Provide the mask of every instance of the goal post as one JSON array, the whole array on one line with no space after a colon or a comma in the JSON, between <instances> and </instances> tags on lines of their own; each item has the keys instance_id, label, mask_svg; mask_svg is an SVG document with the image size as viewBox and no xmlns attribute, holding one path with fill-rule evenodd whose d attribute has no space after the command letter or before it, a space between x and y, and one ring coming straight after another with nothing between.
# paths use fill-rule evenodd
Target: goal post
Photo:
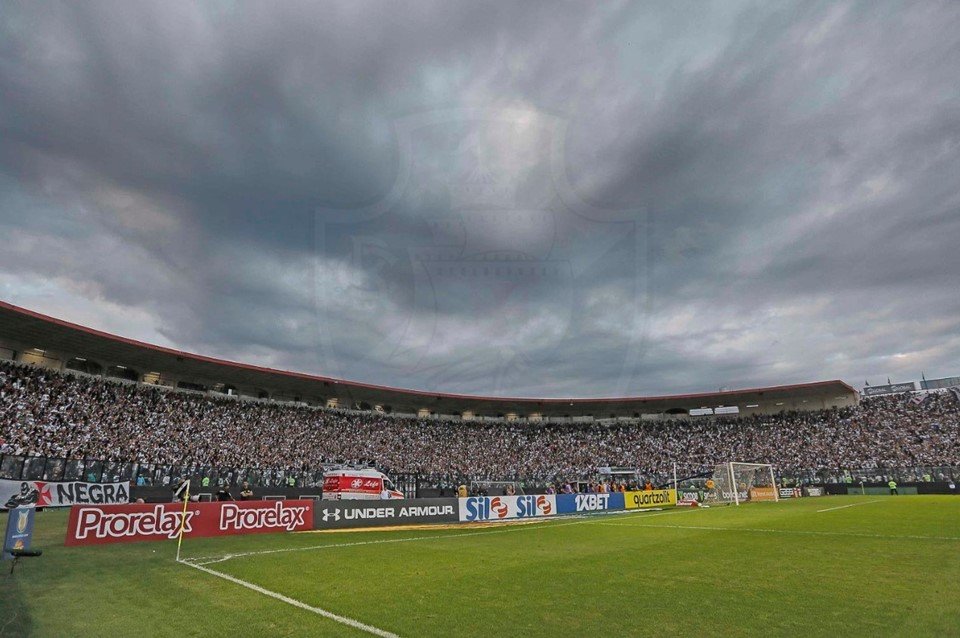
<instances>
[{"instance_id":1,"label":"goal post","mask_svg":"<svg viewBox=\"0 0 960 638\"><path fill-rule=\"evenodd\" d=\"M733 462L716 465L708 489L707 498L708 502L717 504L728 503L739 505L744 502L763 501L779 501L779 496L773 466L769 464Z\"/></svg>"}]
</instances>

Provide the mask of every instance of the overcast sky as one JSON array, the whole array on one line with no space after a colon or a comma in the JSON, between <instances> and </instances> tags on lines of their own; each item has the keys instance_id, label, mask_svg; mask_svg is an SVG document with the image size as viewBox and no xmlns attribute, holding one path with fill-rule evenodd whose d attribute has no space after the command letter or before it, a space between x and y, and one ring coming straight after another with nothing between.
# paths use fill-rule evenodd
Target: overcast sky
<instances>
[{"instance_id":1,"label":"overcast sky","mask_svg":"<svg viewBox=\"0 0 960 638\"><path fill-rule=\"evenodd\" d=\"M612 396L678 393L841 378L855 385L960 374L960 2L754 3L318 2L0 2L0 299L122 335L229 359L395 386L510 396Z\"/></svg>"}]
</instances>

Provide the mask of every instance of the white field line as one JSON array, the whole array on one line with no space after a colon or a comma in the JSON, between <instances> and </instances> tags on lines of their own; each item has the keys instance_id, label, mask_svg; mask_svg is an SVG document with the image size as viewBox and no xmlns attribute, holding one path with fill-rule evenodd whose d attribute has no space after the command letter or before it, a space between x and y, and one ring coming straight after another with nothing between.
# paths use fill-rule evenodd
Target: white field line
<instances>
[{"instance_id":1,"label":"white field line","mask_svg":"<svg viewBox=\"0 0 960 638\"><path fill-rule=\"evenodd\" d=\"M384 539L335 544L329 544L297 548L287 548L232 554L210 560L202 559L185 559L178 562L193 568L244 587L261 594L340 623L383 638L400 638L395 634L380 629L308 604L235 577L212 569L205 565L221 562L237 557L295 551L300 551L368 545L468 537L535 529L544 529L545 526L531 525L439 536L425 536L396 539ZM548 527L559 527L586 523L592 521L578 516L577 520L553 524ZM201 560L206 562L192 562Z\"/></svg>"},{"instance_id":2,"label":"white field line","mask_svg":"<svg viewBox=\"0 0 960 638\"><path fill-rule=\"evenodd\" d=\"M869 501L856 503L822 509L816 511L817 513L821 513L826 512L843 509L851 507L869 504L879 502L884 499L878 499Z\"/></svg>"},{"instance_id":3,"label":"white field line","mask_svg":"<svg viewBox=\"0 0 960 638\"><path fill-rule=\"evenodd\" d=\"M673 515L700 511L700 508L677 508L665 511L656 510L656 513L651 513L651 510L626 510L626 513L635 514L642 514L639 519L645 519L658 516ZM625 526L629 527L636 526L643 526L633 522L607 522L601 519L595 519L588 522L590 522L601 525L610 526Z\"/></svg>"},{"instance_id":4,"label":"white field line","mask_svg":"<svg viewBox=\"0 0 960 638\"><path fill-rule=\"evenodd\" d=\"M296 551L304 551L368 545L410 542L489 535L590 523L621 526L630 524L618 523L603 523L599 517L589 517L577 515L569 517L578 519L559 523L548 520L543 521L546 525L513 526L505 528L445 535L409 537L397 539L382 539L334 544L328 544L294 548L285 548L230 554L224 556L186 559L178 561L185 565L293 606L316 614L334 621L383 638L400 638L395 634L361 622L308 604L222 572L211 569L207 565L240 557ZM624 512L631 514L642 514L644 518L681 513L695 510L671 510L652 513L638 510L634 512Z\"/></svg>"},{"instance_id":5,"label":"white field line","mask_svg":"<svg viewBox=\"0 0 960 638\"><path fill-rule=\"evenodd\" d=\"M559 517L552 520L546 519L530 525L511 525L502 529L488 529L480 531L441 535L382 539L306 546L253 551L214 556L184 558L183 561L194 565L207 565L226 561L235 558L280 553L295 552L383 544L390 544L458 538L524 531L591 523L599 523L606 515L574 515ZM644 518L697 511L694 507L689 509L676 509L651 513L647 510L626 510L615 514L640 515ZM629 523L603 523L610 525L629 525Z\"/></svg>"},{"instance_id":6,"label":"white field line","mask_svg":"<svg viewBox=\"0 0 960 638\"><path fill-rule=\"evenodd\" d=\"M521 526L511 526L500 529L489 529L482 531L458 533L454 534L359 541L344 543L332 543L299 547L292 547L236 553L215 557L207 557L187 558L182 561L195 566L199 566L222 562L235 558L281 553L352 547L370 545L404 543L423 541L435 541L447 539L489 535L531 530L546 529L546 525L533 524ZM541 523L548 523L551 528L587 523L591 520L577 517L577 520L558 523L546 520Z\"/></svg>"},{"instance_id":7,"label":"white field line","mask_svg":"<svg viewBox=\"0 0 960 638\"><path fill-rule=\"evenodd\" d=\"M912 535L889 535L868 533L795 530L759 528L727 527L681 525L658 524L654 523L646 524L612 523L596 522L600 525L638 527L669 529L682 529L733 532L747 532L804 535L853 537L898 540L925 540L960 541L960 536L934 536Z\"/></svg>"},{"instance_id":8,"label":"white field line","mask_svg":"<svg viewBox=\"0 0 960 638\"><path fill-rule=\"evenodd\" d=\"M338 623L349 626L366 633L384 638L399 638L398 635L341 615L336 614L318 607L312 606L300 601L221 572L216 571L205 566L184 562L193 568L241 586L263 595L273 598L282 602L313 613Z\"/></svg>"}]
</instances>

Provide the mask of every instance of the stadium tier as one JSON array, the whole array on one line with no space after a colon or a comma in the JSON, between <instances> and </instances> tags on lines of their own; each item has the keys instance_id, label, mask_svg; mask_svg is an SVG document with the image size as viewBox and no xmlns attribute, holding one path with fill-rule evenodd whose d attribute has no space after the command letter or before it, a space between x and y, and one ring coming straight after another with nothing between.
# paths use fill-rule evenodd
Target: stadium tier
<instances>
[{"instance_id":1,"label":"stadium tier","mask_svg":"<svg viewBox=\"0 0 960 638\"><path fill-rule=\"evenodd\" d=\"M733 458L776 465L781 475L821 469L955 465L960 455L960 404L952 392L930 393L921 402L907 394L866 399L854 406L836 409L749 416L622 422L600 424L479 422L394 417L371 411L346 411L264 401L247 401L50 370L22 363L0 362L0 453L15 457L41 456L57 459L97 459L119 465L132 463L184 467L281 469L295 476L337 462L368 463L392 473L415 474L441 485L466 479L560 481L593 479L600 467L629 467L645 478L662 482L679 462L681 474L701 473Z\"/></svg>"},{"instance_id":2,"label":"stadium tier","mask_svg":"<svg viewBox=\"0 0 960 638\"><path fill-rule=\"evenodd\" d=\"M160 386L248 398L263 398L320 406L381 411L387 413L448 418L573 422L573 421L673 417L706 411L768 414L791 410L812 410L855 405L858 393L841 380L682 395L610 398L514 398L467 395L386 387L322 376L273 369L222 360L131 340L53 318L0 301L0 359L10 359L56 370L69 370Z\"/></svg>"}]
</instances>

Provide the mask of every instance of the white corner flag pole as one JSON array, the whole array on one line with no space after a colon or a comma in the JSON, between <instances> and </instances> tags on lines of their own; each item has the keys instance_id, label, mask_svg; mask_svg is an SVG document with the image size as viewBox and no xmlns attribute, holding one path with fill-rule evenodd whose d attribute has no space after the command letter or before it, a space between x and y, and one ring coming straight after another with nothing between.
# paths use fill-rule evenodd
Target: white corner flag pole
<instances>
[{"instance_id":1,"label":"white corner flag pole","mask_svg":"<svg viewBox=\"0 0 960 638\"><path fill-rule=\"evenodd\" d=\"M677 470L677 466L675 462L673 464L673 478L674 490L677 491L678 489Z\"/></svg>"},{"instance_id":2,"label":"white corner flag pole","mask_svg":"<svg viewBox=\"0 0 960 638\"><path fill-rule=\"evenodd\" d=\"M184 501L180 526L178 534L178 539L176 561L180 563L180 555L183 535L186 519L188 503L189 503L190 484L190 480L187 478L183 501Z\"/></svg>"}]
</instances>

